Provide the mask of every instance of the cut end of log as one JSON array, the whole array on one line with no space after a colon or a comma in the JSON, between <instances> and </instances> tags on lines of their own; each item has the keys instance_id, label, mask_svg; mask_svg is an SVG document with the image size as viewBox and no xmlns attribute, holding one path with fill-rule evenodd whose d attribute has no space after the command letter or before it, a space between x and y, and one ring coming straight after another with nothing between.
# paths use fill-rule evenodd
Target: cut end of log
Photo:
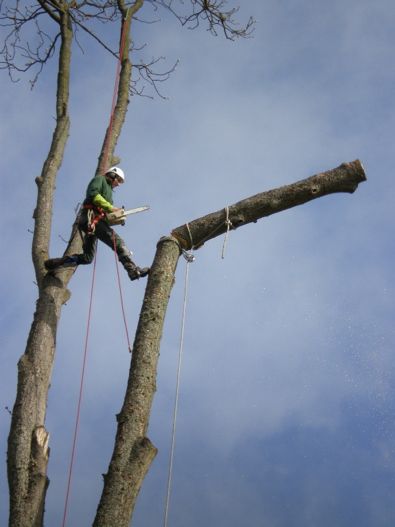
<instances>
[{"instance_id":1,"label":"cut end of log","mask_svg":"<svg viewBox=\"0 0 395 527\"><path fill-rule=\"evenodd\" d=\"M358 159L354 161L354 162L359 169L359 170L361 174L362 181L366 181L367 180L366 173L364 169L362 162Z\"/></svg>"},{"instance_id":2,"label":"cut end of log","mask_svg":"<svg viewBox=\"0 0 395 527\"><path fill-rule=\"evenodd\" d=\"M340 166L343 166L348 170L352 172L356 175L358 176L358 183L362 182L367 180L366 174L362 163L359 159L357 159L353 161L348 163L344 163Z\"/></svg>"}]
</instances>

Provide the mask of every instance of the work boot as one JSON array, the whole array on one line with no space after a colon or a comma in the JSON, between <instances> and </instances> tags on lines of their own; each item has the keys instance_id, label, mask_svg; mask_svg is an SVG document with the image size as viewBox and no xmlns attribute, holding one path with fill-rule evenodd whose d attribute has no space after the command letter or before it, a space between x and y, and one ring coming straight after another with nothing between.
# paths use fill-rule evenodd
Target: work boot
<instances>
[{"instance_id":1,"label":"work boot","mask_svg":"<svg viewBox=\"0 0 395 527\"><path fill-rule=\"evenodd\" d=\"M75 259L75 258L68 256L63 256L65 257L49 259L44 262L44 265L47 270L53 270L66 264L78 265Z\"/></svg>"},{"instance_id":2,"label":"work boot","mask_svg":"<svg viewBox=\"0 0 395 527\"><path fill-rule=\"evenodd\" d=\"M141 268L133 264L128 263L124 265L125 268L131 281L139 279L148 275L151 269L147 267Z\"/></svg>"}]
</instances>

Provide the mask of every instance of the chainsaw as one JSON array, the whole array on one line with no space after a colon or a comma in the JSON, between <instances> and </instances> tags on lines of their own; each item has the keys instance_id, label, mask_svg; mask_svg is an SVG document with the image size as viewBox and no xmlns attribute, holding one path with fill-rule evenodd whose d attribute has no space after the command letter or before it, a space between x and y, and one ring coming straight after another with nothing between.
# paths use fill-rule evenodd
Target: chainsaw
<instances>
[{"instance_id":1,"label":"chainsaw","mask_svg":"<svg viewBox=\"0 0 395 527\"><path fill-rule=\"evenodd\" d=\"M142 206L132 209L126 210L122 208L118 211L111 212L106 214L106 218L110 225L124 225L126 219L129 215L149 210L149 206Z\"/></svg>"}]
</instances>

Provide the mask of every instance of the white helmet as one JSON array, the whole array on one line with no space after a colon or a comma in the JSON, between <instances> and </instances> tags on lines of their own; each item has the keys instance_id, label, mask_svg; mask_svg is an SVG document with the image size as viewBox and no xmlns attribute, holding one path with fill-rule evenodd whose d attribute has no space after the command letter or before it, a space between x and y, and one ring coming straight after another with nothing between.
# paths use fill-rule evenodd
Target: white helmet
<instances>
[{"instance_id":1,"label":"white helmet","mask_svg":"<svg viewBox=\"0 0 395 527\"><path fill-rule=\"evenodd\" d=\"M111 175L109 176L114 175L121 180L121 181L123 184L125 180L125 176L123 171L121 168L114 166L107 170L106 174Z\"/></svg>"}]
</instances>

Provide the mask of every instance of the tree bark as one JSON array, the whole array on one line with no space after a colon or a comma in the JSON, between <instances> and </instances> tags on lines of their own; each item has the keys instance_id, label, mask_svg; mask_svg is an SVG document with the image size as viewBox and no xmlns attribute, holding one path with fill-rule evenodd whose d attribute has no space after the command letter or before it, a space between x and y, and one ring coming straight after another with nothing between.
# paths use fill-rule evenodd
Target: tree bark
<instances>
[{"instance_id":1,"label":"tree bark","mask_svg":"<svg viewBox=\"0 0 395 527\"><path fill-rule=\"evenodd\" d=\"M359 183L366 180L364 170L360 161L358 160L348 163L344 163L336 168L295 183L255 195L223 209L200 218L173 230L172 234L180 243L184 249L200 248L206 241L226 232L227 228L234 229L270 215L307 202L323 196L338 192L353 193L356 189Z\"/></svg>"},{"instance_id":2,"label":"tree bark","mask_svg":"<svg viewBox=\"0 0 395 527\"><path fill-rule=\"evenodd\" d=\"M220 211L209 214L173 230L171 236L162 238L159 242L148 280L133 347L132 359L124 402L121 412L117 417L118 425L114 449L108 472L104 477L104 488L93 527L107 527L112 524L121 527L128 527L132 516L137 494L156 452L155 448L146 436L153 398L156 388L157 366L164 321L178 260L182 250L201 247L204 242L224 233L230 225L233 229L267 216L329 194L340 192L352 193L366 178L361 162L357 160L350 163L345 163L336 168L301 181L250 197Z\"/></svg>"},{"instance_id":3,"label":"tree bark","mask_svg":"<svg viewBox=\"0 0 395 527\"><path fill-rule=\"evenodd\" d=\"M171 238L164 238L159 243L148 281L134 343L128 385L122 411L117 415L118 427L114 450L108 473L104 477L104 487L94 523L94 527L104 527L109 525L128 526L137 496L146 473L157 451L146 437L149 416L156 387L156 375L161 335L168 301L173 284L175 271L180 252L178 244Z\"/></svg>"}]
</instances>

